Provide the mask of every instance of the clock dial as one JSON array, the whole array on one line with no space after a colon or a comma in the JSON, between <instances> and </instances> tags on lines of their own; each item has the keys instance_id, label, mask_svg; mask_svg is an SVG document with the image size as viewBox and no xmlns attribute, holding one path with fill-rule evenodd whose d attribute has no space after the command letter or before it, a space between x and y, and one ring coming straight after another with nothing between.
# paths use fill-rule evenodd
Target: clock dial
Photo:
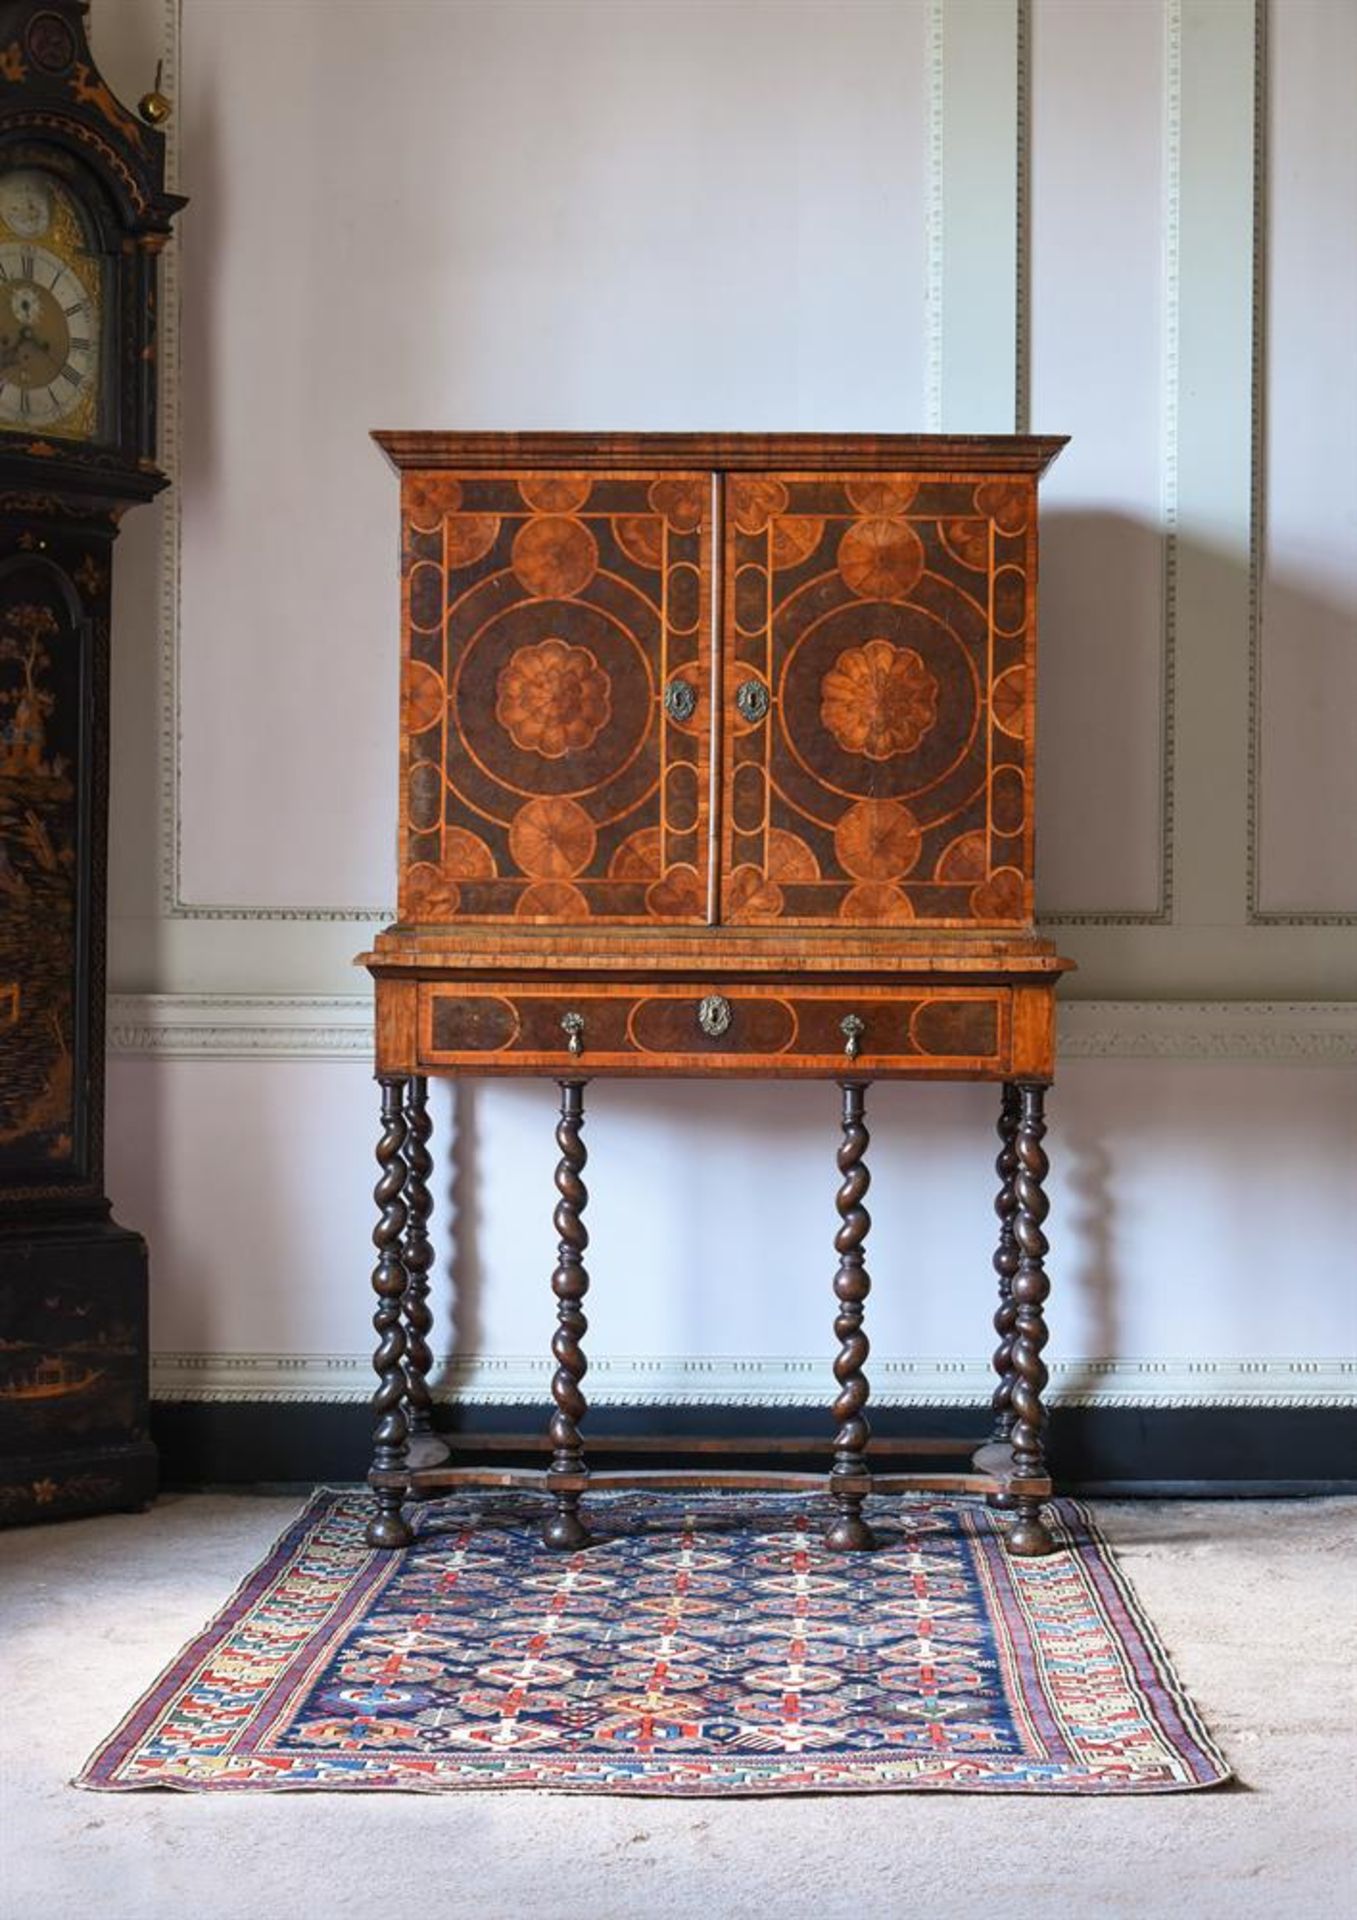
<instances>
[{"instance_id":1,"label":"clock dial","mask_svg":"<svg viewBox=\"0 0 1357 1920\"><path fill-rule=\"evenodd\" d=\"M101 351L101 261L90 248L86 216L65 185L40 169L22 168L0 171L0 429L87 440L95 438L107 409L100 390L107 372Z\"/></svg>"},{"instance_id":2,"label":"clock dial","mask_svg":"<svg viewBox=\"0 0 1357 1920\"><path fill-rule=\"evenodd\" d=\"M80 414L92 393L96 365L95 312L91 293L72 266L44 247L15 242L0 243L0 424L50 428Z\"/></svg>"}]
</instances>

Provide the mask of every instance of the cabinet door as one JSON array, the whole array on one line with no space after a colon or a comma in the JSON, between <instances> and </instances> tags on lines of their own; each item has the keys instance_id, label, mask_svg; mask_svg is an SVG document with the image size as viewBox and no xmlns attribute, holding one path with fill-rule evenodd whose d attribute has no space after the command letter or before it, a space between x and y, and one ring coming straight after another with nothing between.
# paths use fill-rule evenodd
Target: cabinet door
<instances>
[{"instance_id":1,"label":"cabinet door","mask_svg":"<svg viewBox=\"0 0 1357 1920\"><path fill-rule=\"evenodd\" d=\"M1035 481L1006 477L788 475L728 477L724 487L724 587L722 919L730 921L1007 926L1031 920L1032 827L1028 796L1035 563Z\"/></svg>"},{"instance_id":2,"label":"cabinet door","mask_svg":"<svg viewBox=\"0 0 1357 1920\"><path fill-rule=\"evenodd\" d=\"M709 848L711 478L708 474L407 472L404 485L404 630L401 916L404 921L689 922L708 919Z\"/></svg>"}]
</instances>

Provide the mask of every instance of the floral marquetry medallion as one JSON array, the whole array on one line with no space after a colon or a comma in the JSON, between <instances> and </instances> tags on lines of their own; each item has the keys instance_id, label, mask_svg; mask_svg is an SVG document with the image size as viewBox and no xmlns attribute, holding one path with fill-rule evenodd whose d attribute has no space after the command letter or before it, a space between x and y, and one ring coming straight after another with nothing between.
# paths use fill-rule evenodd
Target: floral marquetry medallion
<instances>
[{"instance_id":1,"label":"floral marquetry medallion","mask_svg":"<svg viewBox=\"0 0 1357 1920\"><path fill-rule=\"evenodd\" d=\"M710 480L705 476L525 472L409 475L404 496L406 629L402 893L402 918L634 922L705 919L709 876L710 610Z\"/></svg>"},{"instance_id":2,"label":"floral marquetry medallion","mask_svg":"<svg viewBox=\"0 0 1357 1920\"><path fill-rule=\"evenodd\" d=\"M726 711L738 715L725 739L722 917L734 921L972 924L1026 924L1031 916L1032 825L1026 766L1035 546L1034 480L948 476L738 475L727 478L724 563Z\"/></svg>"}]
</instances>

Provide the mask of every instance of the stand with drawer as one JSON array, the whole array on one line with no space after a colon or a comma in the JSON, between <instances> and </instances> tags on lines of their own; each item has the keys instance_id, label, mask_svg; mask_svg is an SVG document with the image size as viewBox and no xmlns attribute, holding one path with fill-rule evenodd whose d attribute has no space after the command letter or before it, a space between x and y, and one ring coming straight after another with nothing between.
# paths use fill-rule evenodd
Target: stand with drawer
<instances>
[{"instance_id":1,"label":"stand with drawer","mask_svg":"<svg viewBox=\"0 0 1357 1920\"><path fill-rule=\"evenodd\" d=\"M1007 1542L1017 1555L1051 1551L1040 1505L1052 1490L1044 1454L1044 1100L1054 1063L1054 988L1067 964L1031 928L1037 478L1063 442L1013 437L636 436L378 434L402 478L403 649L399 919L361 959L375 977L380 1125L372 1545L405 1546L404 1498L456 1484L535 1485L549 1497L543 1540L554 1549L587 1545L586 1489L686 1483L806 1488L823 1476L770 1472L589 1472L585 1456L585 1085L594 1078L669 1075L835 1080L841 1090L832 1458L830 1546L869 1550L865 1495L907 1488L982 1491L1013 1514ZM1001 1086L994 1431L961 1473L872 1473L868 1458L867 1088L878 1078L990 1080ZM553 1409L540 1470L453 1466L431 1423L428 1075L549 1075L559 1083Z\"/></svg>"}]
</instances>

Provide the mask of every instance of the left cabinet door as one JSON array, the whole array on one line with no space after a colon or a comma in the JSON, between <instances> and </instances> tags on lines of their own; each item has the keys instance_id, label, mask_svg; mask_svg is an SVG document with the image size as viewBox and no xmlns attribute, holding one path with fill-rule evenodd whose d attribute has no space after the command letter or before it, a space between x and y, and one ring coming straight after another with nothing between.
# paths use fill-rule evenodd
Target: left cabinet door
<instances>
[{"instance_id":1,"label":"left cabinet door","mask_svg":"<svg viewBox=\"0 0 1357 1920\"><path fill-rule=\"evenodd\" d=\"M409 924L466 920L553 923L705 922L708 917L711 714L711 478L705 473L568 472L414 472L403 478L403 633L400 918Z\"/></svg>"}]
</instances>

